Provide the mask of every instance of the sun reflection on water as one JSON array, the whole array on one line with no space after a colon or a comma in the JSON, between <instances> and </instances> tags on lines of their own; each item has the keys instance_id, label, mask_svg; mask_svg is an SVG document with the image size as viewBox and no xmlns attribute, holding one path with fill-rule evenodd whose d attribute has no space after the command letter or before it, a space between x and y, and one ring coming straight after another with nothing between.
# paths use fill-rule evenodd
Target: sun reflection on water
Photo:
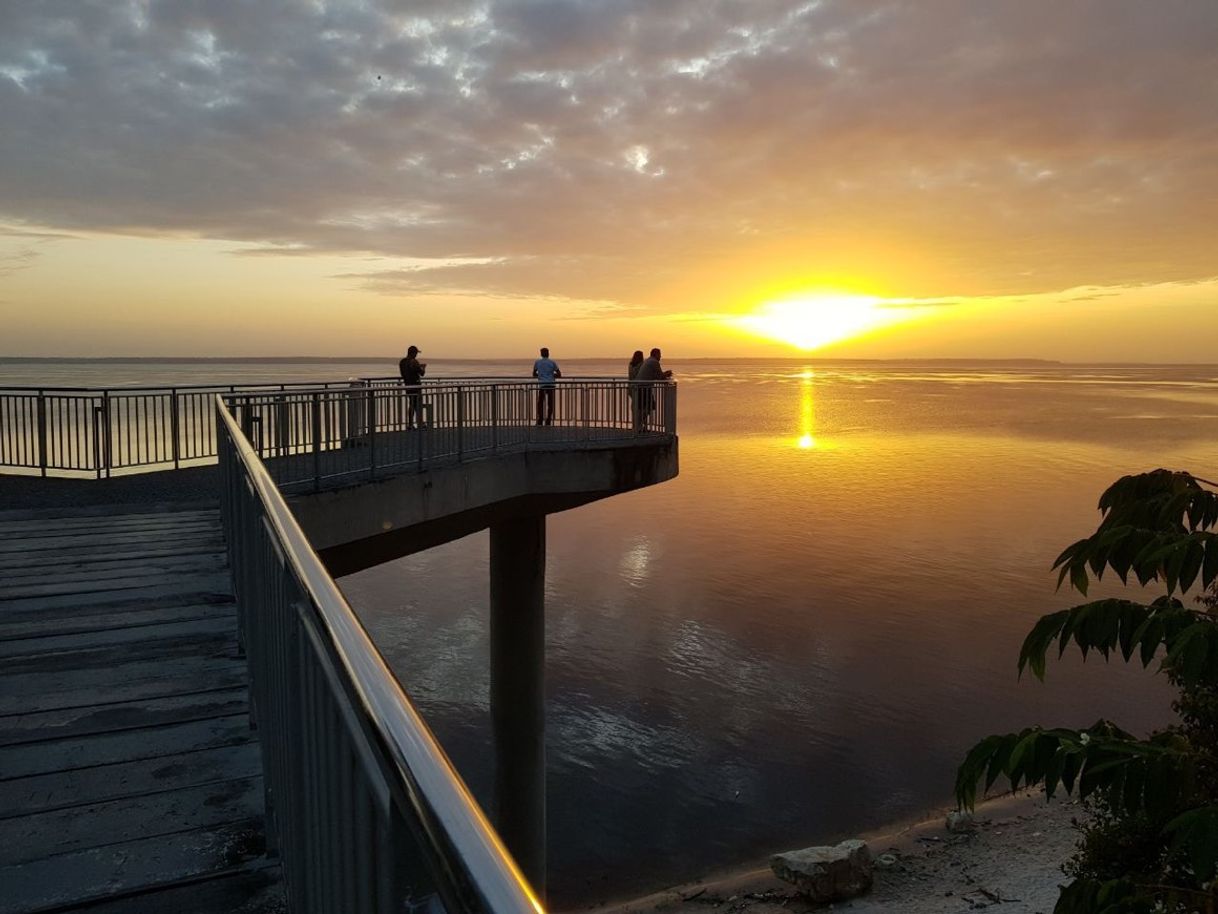
<instances>
[{"instance_id":1,"label":"sun reflection on water","mask_svg":"<svg viewBox=\"0 0 1218 914\"><path fill-rule=\"evenodd\" d=\"M818 447L815 435L815 410L814 387L815 372L810 368L805 368L800 375L800 435L796 442L798 449L810 450Z\"/></svg>"}]
</instances>

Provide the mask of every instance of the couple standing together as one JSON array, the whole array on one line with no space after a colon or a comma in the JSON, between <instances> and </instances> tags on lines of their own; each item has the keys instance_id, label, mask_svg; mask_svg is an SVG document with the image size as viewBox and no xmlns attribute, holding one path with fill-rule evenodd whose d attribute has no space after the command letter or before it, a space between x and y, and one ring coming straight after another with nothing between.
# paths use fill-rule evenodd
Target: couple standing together
<instances>
[{"instance_id":1,"label":"couple standing together","mask_svg":"<svg viewBox=\"0 0 1218 914\"><path fill-rule=\"evenodd\" d=\"M645 359L642 350L635 350L627 368L628 378L632 382L631 389L631 398L635 431L641 430L655 408L655 383L671 379L673 371L664 369L661 364L661 349L653 348Z\"/></svg>"}]
</instances>

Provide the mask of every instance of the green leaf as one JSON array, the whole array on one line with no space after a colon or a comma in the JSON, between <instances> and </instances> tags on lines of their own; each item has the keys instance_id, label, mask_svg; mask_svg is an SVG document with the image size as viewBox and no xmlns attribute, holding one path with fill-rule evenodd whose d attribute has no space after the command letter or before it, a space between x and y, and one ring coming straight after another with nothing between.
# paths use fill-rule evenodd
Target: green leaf
<instances>
[{"instance_id":1,"label":"green leaf","mask_svg":"<svg viewBox=\"0 0 1218 914\"><path fill-rule=\"evenodd\" d=\"M1218 538L1210 537L1206 545L1201 575L1201 584L1203 588L1208 588L1218 577Z\"/></svg>"},{"instance_id":2,"label":"green leaf","mask_svg":"<svg viewBox=\"0 0 1218 914\"><path fill-rule=\"evenodd\" d=\"M1213 681L1218 671L1218 625L1208 619L1189 614L1191 619L1196 619L1172 632L1164 639L1168 646L1168 652L1162 663L1163 668L1171 670L1185 686L1194 686L1206 681Z\"/></svg>"},{"instance_id":3,"label":"green leaf","mask_svg":"<svg viewBox=\"0 0 1218 914\"><path fill-rule=\"evenodd\" d=\"M1071 565L1070 570L1071 586L1085 596L1087 593L1089 582L1085 561L1080 563Z\"/></svg>"},{"instance_id":4,"label":"green leaf","mask_svg":"<svg viewBox=\"0 0 1218 914\"><path fill-rule=\"evenodd\" d=\"M1045 764L1044 787L1047 798L1052 799L1055 795L1058 785L1062 782L1068 758L1066 751L1059 743L1049 756ZM1069 793L1069 786L1066 793Z\"/></svg>"},{"instance_id":5,"label":"green leaf","mask_svg":"<svg viewBox=\"0 0 1218 914\"><path fill-rule=\"evenodd\" d=\"M1020 677L1027 665L1038 680L1044 681L1046 654L1049 646L1057 636L1070 617L1071 610L1063 610L1040 618L1026 638L1020 652L1018 667Z\"/></svg>"},{"instance_id":6,"label":"green leaf","mask_svg":"<svg viewBox=\"0 0 1218 914\"><path fill-rule=\"evenodd\" d=\"M1021 780L1025 780L1030 784L1035 782L1026 770L1026 764L1033 752L1038 733L1034 730L1024 734L1015 745L1011 752L1005 770L1011 782L1012 789L1016 789Z\"/></svg>"},{"instance_id":7,"label":"green leaf","mask_svg":"<svg viewBox=\"0 0 1218 914\"><path fill-rule=\"evenodd\" d=\"M1186 544L1184 555L1179 574L1179 586L1181 591L1188 591L1196 580L1204 560L1206 549L1205 545L1201 540L1193 539Z\"/></svg>"},{"instance_id":8,"label":"green leaf","mask_svg":"<svg viewBox=\"0 0 1218 914\"><path fill-rule=\"evenodd\" d=\"M1173 853L1184 853L1197 878L1204 883L1213 879L1218 873L1218 806L1206 806L1190 810L1178 816L1168 823L1164 831L1171 839L1171 849Z\"/></svg>"}]
</instances>

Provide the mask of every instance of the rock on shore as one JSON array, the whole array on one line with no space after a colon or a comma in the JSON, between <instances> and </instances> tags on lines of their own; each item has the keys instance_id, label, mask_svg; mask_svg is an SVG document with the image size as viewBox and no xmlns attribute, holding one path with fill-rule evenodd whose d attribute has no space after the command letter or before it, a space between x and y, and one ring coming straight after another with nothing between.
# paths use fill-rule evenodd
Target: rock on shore
<instances>
[{"instance_id":1,"label":"rock on shore","mask_svg":"<svg viewBox=\"0 0 1218 914\"><path fill-rule=\"evenodd\" d=\"M865 842L855 839L832 846L819 846L778 854L771 858L771 869L778 878L793 885L810 901L825 903L852 898L869 890L873 884L871 851Z\"/></svg>"},{"instance_id":2,"label":"rock on shore","mask_svg":"<svg viewBox=\"0 0 1218 914\"><path fill-rule=\"evenodd\" d=\"M960 914L1000 905L1001 914L1050 914L1065 878L1060 868L1073 849L1077 836L1070 823L1079 808L1070 802L1047 803L1041 793L999 798L979 807L971 823L953 822L962 831L952 832L945 829L945 812L923 823L870 837L867 842L875 863L872 890L857 898L832 903L832 911L854 914ZM595 906L600 914L810 914L831 910L825 904L811 901L795 887L779 880L770 869L753 866L622 903Z\"/></svg>"}]
</instances>

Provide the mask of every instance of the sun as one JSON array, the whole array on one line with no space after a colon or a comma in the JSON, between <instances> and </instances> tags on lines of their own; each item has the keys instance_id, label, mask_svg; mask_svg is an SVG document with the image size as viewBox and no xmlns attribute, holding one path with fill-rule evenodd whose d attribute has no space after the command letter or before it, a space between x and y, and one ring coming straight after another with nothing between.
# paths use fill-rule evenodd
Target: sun
<instances>
[{"instance_id":1,"label":"sun","mask_svg":"<svg viewBox=\"0 0 1218 914\"><path fill-rule=\"evenodd\" d=\"M811 351L839 341L857 336L900 319L902 314L884 299L872 296L838 293L820 293L767 302L752 313L739 317L735 322L740 328L759 336L789 344L802 350Z\"/></svg>"}]
</instances>

